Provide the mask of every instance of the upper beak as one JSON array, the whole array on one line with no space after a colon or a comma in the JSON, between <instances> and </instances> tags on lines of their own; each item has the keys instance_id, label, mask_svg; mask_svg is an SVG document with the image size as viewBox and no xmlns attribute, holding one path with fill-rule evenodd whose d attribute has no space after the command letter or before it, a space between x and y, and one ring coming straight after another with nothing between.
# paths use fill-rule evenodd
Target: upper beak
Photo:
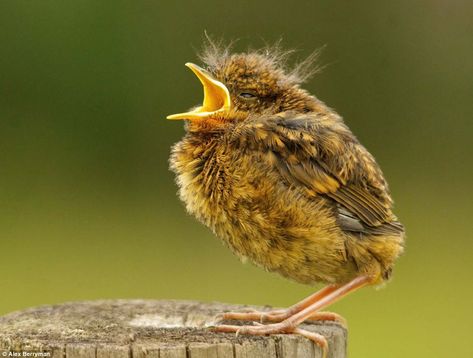
<instances>
[{"instance_id":1,"label":"upper beak","mask_svg":"<svg viewBox=\"0 0 473 358\"><path fill-rule=\"evenodd\" d=\"M231 106L231 100L229 92L226 86L213 78L204 70L198 66L192 63L186 63L185 65L190 68L202 83L204 91L203 105L189 112L175 114L167 116L167 119L178 120L178 119L195 120L204 119L221 112L226 112L230 110Z\"/></svg>"}]
</instances>

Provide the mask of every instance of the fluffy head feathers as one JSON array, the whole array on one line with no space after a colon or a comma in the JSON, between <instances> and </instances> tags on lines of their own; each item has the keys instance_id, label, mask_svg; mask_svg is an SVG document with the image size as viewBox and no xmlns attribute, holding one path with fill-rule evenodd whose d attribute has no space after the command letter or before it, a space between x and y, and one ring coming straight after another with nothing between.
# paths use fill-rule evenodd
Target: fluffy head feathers
<instances>
[{"instance_id":1,"label":"fluffy head feathers","mask_svg":"<svg viewBox=\"0 0 473 358\"><path fill-rule=\"evenodd\" d=\"M206 41L199 56L201 60L206 66L208 71L217 76L215 77L228 75L234 67L240 67L244 66L250 73L256 69L261 71L270 72L278 75L279 85L298 85L306 81L322 69L316 63L320 54L320 50L313 51L308 57L292 66L288 66L288 61L295 50L284 50L281 46L281 39L272 45L267 45L261 49L255 50L250 49L244 53L232 53L234 42L226 45L221 41L215 41L206 35ZM226 73L222 70L226 68Z\"/></svg>"}]
</instances>

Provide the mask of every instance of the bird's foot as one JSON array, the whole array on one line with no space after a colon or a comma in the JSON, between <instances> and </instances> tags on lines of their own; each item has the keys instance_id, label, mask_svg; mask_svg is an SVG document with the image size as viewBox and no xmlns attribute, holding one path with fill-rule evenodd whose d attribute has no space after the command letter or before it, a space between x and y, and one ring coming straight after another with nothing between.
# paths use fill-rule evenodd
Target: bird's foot
<instances>
[{"instance_id":1,"label":"bird's foot","mask_svg":"<svg viewBox=\"0 0 473 358\"><path fill-rule=\"evenodd\" d=\"M239 334L258 335L281 334L299 334L309 339L319 346L322 350L322 356L325 358L328 350L328 344L325 337L317 333L302 329L296 326L289 320L285 320L281 322L265 325L255 322L256 325L246 325L242 326L234 325L219 325L212 327L212 330L217 332L230 333L234 332L238 336Z\"/></svg>"},{"instance_id":2,"label":"bird's foot","mask_svg":"<svg viewBox=\"0 0 473 358\"><path fill-rule=\"evenodd\" d=\"M281 322L292 316L295 312L290 309L282 309L278 310L274 310L265 312L261 311L235 312L225 312L216 316L217 321L229 320L256 321L261 323L268 322ZM323 312L314 312L307 319L307 321L334 321L346 328L347 324L346 320L338 314L331 312L321 311Z\"/></svg>"},{"instance_id":3,"label":"bird's foot","mask_svg":"<svg viewBox=\"0 0 473 358\"><path fill-rule=\"evenodd\" d=\"M347 322L345 318L342 316L336 313L327 311L323 311L319 312L315 312L310 316L306 319L310 322L323 321L329 321L336 322L346 329L348 328Z\"/></svg>"},{"instance_id":4,"label":"bird's foot","mask_svg":"<svg viewBox=\"0 0 473 358\"><path fill-rule=\"evenodd\" d=\"M344 319L339 315L329 312L321 312L319 311L351 292L373 282L373 277L365 275L355 278L342 286L330 285L310 296L304 300L292 306L286 310L280 310L268 312L246 312L242 313L234 312L223 313L219 318L224 319L251 320L263 320L266 318L282 321L266 325L254 322L255 325L246 325L242 326L221 324L213 327L213 330L217 332L231 332L254 335L279 334L295 333L306 337L316 343L323 350L323 357L326 357L328 349L327 341L322 335L299 328L298 326L309 319L338 321L344 324Z\"/></svg>"}]
</instances>

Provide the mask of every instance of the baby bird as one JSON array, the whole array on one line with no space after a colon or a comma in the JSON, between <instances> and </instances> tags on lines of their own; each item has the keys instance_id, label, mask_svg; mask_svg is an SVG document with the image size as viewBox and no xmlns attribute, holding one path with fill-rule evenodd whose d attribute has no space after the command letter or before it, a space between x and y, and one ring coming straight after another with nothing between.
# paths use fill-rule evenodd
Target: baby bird
<instances>
[{"instance_id":1,"label":"baby bird","mask_svg":"<svg viewBox=\"0 0 473 358\"><path fill-rule=\"evenodd\" d=\"M396 259L403 252L404 228L392 211L393 202L383 175L373 156L363 147L338 114L299 86L311 73L313 56L289 71L285 65L286 55L277 49L236 53L211 43L201 57L206 69L191 63L186 64L202 83L204 92L203 104L184 113L169 115L168 119L186 121L186 135L172 149L169 166L176 174L180 197L189 212L210 229L240 258L249 260L263 268L304 284L326 283L326 287L288 309L269 312L228 312L221 315L221 319L236 319L274 322L270 324L241 326L221 324L213 328L217 331L261 335L277 333L299 333L311 339L327 352L327 342L323 336L297 327L306 320L342 320L341 316L321 310L350 292L366 285L377 285L389 279Z\"/></svg>"}]
</instances>

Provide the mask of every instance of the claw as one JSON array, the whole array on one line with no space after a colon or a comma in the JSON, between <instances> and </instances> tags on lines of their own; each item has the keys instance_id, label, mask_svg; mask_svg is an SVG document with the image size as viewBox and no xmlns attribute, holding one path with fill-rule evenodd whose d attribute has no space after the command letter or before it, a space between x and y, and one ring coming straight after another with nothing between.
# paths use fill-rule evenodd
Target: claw
<instances>
[{"instance_id":1,"label":"claw","mask_svg":"<svg viewBox=\"0 0 473 358\"><path fill-rule=\"evenodd\" d=\"M321 348L322 352L322 357L325 358L327 357L328 349L328 343L325 337L317 333L301 329L296 327L293 333L299 334L311 340L315 343Z\"/></svg>"}]
</instances>

